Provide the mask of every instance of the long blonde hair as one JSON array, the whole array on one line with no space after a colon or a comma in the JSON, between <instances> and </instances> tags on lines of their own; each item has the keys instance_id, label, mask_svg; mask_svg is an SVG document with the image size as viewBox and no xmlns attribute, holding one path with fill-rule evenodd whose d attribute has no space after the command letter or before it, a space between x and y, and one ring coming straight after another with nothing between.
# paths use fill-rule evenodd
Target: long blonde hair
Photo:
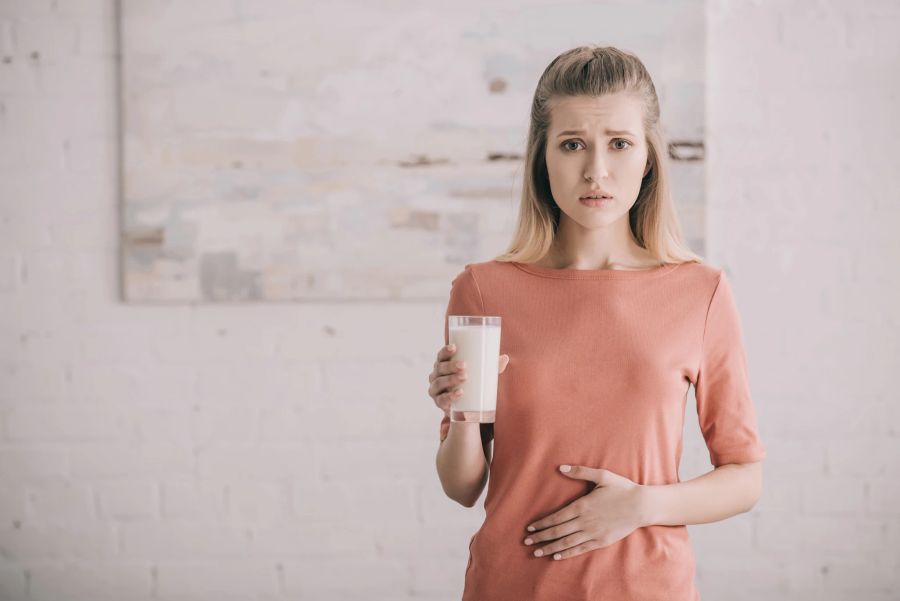
<instances>
[{"instance_id":1,"label":"long blonde hair","mask_svg":"<svg viewBox=\"0 0 900 601\"><path fill-rule=\"evenodd\" d=\"M616 48L590 45L577 47L560 54L545 69L538 82L533 99L518 220L514 237L504 253L494 260L529 263L539 260L551 249L559 223L560 209L551 194L545 156L550 118L551 100L555 97L586 95L594 96L625 91L643 101L643 117L650 169L643 179L637 199L629 212L629 221L635 241L662 262L702 261L701 257L691 251L684 241L671 195L667 143L659 119L659 103L653 82L643 63L633 54Z\"/></svg>"}]
</instances>

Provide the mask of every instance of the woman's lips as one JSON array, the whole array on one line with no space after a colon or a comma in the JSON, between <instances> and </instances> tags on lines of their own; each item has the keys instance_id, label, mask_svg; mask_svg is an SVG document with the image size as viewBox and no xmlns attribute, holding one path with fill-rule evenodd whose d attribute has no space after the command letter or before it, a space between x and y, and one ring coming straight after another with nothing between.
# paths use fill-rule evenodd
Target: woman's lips
<instances>
[{"instance_id":1,"label":"woman's lips","mask_svg":"<svg viewBox=\"0 0 900 601\"><path fill-rule=\"evenodd\" d=\"M593 207L602 207L607 205L611 203L613 199L611 198L601 198L597 199L587 198L581 198L580 203L586 206Z\"/></svg>"}]
</instances>

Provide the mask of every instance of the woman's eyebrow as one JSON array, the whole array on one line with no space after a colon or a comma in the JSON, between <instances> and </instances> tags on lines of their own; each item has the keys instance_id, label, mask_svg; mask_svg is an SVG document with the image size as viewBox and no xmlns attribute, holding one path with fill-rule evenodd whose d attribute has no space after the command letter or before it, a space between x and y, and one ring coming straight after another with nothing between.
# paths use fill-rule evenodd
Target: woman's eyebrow
<instances>
[{"instance_id":1,"label":"woman's eyebrow","mask_svg":"<svg viewBox=\"0 0 900 601\"><path fill-rule=\"evenodd\" d=\"M635 134L629 131L625 130L611 130L607 129L604 133L607 135L628 135L635 136ZM565 135L569 135L585 133L585 130L565 130L567 131L560 132L557 137Z\"/></svg>"}]
</instances>

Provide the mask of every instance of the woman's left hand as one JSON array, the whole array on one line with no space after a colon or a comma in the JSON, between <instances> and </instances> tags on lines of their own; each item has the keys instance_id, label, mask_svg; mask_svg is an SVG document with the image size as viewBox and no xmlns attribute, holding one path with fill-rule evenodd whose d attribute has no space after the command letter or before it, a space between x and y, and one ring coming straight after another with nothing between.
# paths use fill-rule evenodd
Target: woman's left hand
<instances>
[{"instance_id":1,"label":"woman's left hand","mask_svg":"<svg viewBox=\"0 0 900 601\"><path fill-rule=\"evenodd\" d=\"M562 471L566 466L561 466L559 471L571 478L593 482L597 486L590 492L556 512L529 525L535 529L525 539L525 545L549 541L553 542L535 549L535 556L551 556L555 559L566 559L599 548L608 546L624 538L636 529L643 526L643 486L611 471L580 466L572 466L569 472Z\"/></svg>"}]
</instances>

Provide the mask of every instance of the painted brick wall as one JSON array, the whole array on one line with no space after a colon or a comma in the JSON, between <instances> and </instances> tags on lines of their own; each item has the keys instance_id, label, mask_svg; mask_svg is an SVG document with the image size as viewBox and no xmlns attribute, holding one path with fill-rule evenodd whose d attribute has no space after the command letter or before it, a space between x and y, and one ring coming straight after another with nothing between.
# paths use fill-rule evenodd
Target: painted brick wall
<instances>
[{"instance_id":1,"label":"painted brick wall","mask_svg":"<svg viewBox=\"0 0 900 601\"><path fill-rule=\"evenodd\" d=\"M442 304L311 304L149 307L119 303L115 3L111 0L0 0L0 599L88 600L300 598L322 600L458 599L466 560L466 542L483 517L444 498L434 470L439 414L426 397L426 376L441 338ZM896 599L900 594L900 400L892 379L900 354L900 304L897 176L900 11L896 2L747 1L710 0L708 52L709 260L729 270L742 312L754 393L768 455L764 498L753 511L723 522L691 527L703 599ZM710 469L689 405L682 479Z\"/></svg>"},{"instance_id":2,"label":"painted brick wall","mask_svg":"<svg viewBox=\"0 0 900 601\"><path fill-rule=\"evenodd\" d=\"M900 4L888 1L711 1L708 5L709 238L711 255L732 274L744 321L753 389L768 450L764 498L749 515L748 527L731 535L742 543L749 535L753 551L746 553L726 541L727 529L715 524L693 528L699 546L702 589L712 599L900 599L900 393L891 380L900 362L900 211L897 164L900 153L900 117L895 109L900 89Z\"/></svg>"}]
</instances>

